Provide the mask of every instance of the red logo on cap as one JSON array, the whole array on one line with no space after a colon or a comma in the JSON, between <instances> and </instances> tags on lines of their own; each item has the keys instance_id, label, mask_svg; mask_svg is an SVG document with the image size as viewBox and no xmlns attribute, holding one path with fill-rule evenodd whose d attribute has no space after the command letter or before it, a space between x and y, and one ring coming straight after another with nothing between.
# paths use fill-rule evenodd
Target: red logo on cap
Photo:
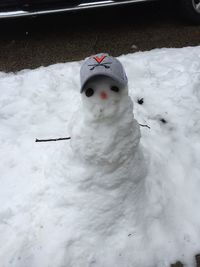
<instances>
[{"instance_id":1,"label":"red logo on cap","mask_svg":"<svg viewBox=\"0 0 200 267\"><path fill-rule=\"evenodd\" d=\"M93 58L100 64L103 60L104 60L106 56L104 55L103 54L100 58L97 56Z\"/></svg>"}]
</instances>

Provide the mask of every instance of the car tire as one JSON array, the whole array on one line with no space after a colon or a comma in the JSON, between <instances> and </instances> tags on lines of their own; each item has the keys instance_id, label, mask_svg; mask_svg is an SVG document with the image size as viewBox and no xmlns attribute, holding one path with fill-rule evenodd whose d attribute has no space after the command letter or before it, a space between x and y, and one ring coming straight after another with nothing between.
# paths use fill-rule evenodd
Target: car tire
<instances>
[{"instance_id":1,"label":"car tire","mask_svg":"<svg viewBox=\"0 0 200 267\"><path fill-rule=\"evenodd\" d=\"M180 5L184 16L191 20L193 22L197 24L200 24L200 0L179 0Z\"/></svg>"}]
</instances>

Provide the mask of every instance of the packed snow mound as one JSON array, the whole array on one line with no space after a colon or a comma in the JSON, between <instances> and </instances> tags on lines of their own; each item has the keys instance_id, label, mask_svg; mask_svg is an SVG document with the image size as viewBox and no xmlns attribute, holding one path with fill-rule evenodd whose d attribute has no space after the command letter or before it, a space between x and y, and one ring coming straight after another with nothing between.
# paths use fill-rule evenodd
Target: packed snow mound
<instances>
[{"instance_id":1,"label":"packed snow mound","mask_svg":"<svg viewBox=\"0 0 200 267\"><path fill-rule=\"evenodd\" d=\"M139 125L134 118L133 111L133 103L128 93L128 87L120 88L120 91L116 93L110 90L110 85L114 82L111 78L103 77L95 77L94 80L88 86L96 91L93 96L87 97L83 92L81 96L82 102L71 121L71 129L70 133L71 139L71 146L74 153L81 160L91 166L95 166L95 171L98 171L98 169L107 167L116 169L116 167L121 165L128 159L133 158L136 150L137 150L140 138L140 132ZM102 88L107 96L107 100L101 99L100 95Z\"/></svg>"},{"instance_id":2,"label":"packed snow mound","mask_svg":"<svg viewBox=\"0 0 200 267\"><path fill-rule=\"evenodd\" d=\"M189 266L194 266L194 255L200 252L200 119L200 47L178 49L157 49L152 51L127 55L119 58L126 70L129 81L129 93L134 103L134 115L139 124L146 124L151 128L141 127L141 145L149 168L145 178L146 203L140 193L140 182L135 188L126 186L128 198L115 186L91 185L90 177L95 173L92 167L87 169L81 161L74 159L70 141L46 143L34 143L35 138L49 138L67 136L71 131L71 121L77 109L81 105L79 89L79 76L80 62L58 64L34 70L26 70L13 74L0 73L0 88L1 92L0 105L0 183L0 258L1 266L26 267L78 267L82 266L109 267L143 267L168 266L178 259ZM135 200L138 204L139 216L134 218ZM115 170L110 170L109 179L115 178ZM98 171L95 177L105 179ZM96 220L102 224L95 224Z\"/></svg>"},{"instance_id":3,"label":"packed snow mound","mask_svg":"<svg viewBox=\"0 0 200 267\"><path fill-rule=\"evenodd\" d=\"M72 152L69 160L62 151L59 158L66 159L65 163L73 159L76 176L82 178L75 184L74 180L68 181L68 186L75 197L70 197L71 201L78 210L77 219L78 223L74 222L75 230L81 226L80 232L83 239L82 248L84 248L84 253L76 250L78 244L80 247L81 239L76 240L69 248L76 253L75 259L80 258L84 255L84 259L81 263L82 266L89 266L93 263L94 266L114 266L119 260L119 254L125 254L133 249L135 241L141 234L142 230L140 226L143 219L143 212L146 201L145 179L147 174L146 162L139 144L140 138L140 130L138 122L134 119L133 110L133 102L129 96L127 87L122 87L118 88L118 92L114 92L110 89L115 81L109 78L101 77L95 77L93 83L89 82L85 92L82 95L83 105L80 106L76 116L74 116L72 123L71 142ZM133 243L129 241L129 249L124 248L124 243L120 241L122 237L128 239L130 232L135 235ZM72 266L77 266L77 264L69 253L68 258L67 265ZM124 266L127 265L127 257L122 257L120 265ZM110 251L110 249L113 238L119 240ZM87 97L87 90L94 91L93 96ZM108 262L101 256L110 253ZM63 176L68 177L64 172L67 168L60 167L63 171ZM100 241L101 245L97 252L96 246ZM48 176L49 178L55 170L51 170ZM77 176L77 170L81 165L82 167ZM101 98L103 92L107 99ZM54 179L58 176L56 173ZM100 248L101 254L98 253Z\"/></svg>"}]
</instances>

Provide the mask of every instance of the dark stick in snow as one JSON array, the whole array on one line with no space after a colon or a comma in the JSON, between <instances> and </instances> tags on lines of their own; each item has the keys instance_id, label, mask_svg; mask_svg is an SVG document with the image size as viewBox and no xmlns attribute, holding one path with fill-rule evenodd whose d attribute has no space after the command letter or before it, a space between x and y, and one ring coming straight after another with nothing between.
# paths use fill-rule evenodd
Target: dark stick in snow
<instances>
[{"instance_id":1,"label":"dark stick in snow","mask_svg":"<svg viewBox=\"0 0 200 267\"><path fill-rule=\"evenodd\" d=\"M49 139L36 139L35 142L44 142L55 141L68 140L72 138L70 137L66 137L64 138Z\"/></svg>"},{"instance_id":2,"label":"dark stick in snow","mask_svg":"<svg viewBox=\"0 0 200 267\"><path fill-rule=\"evenodd\" d=\"M35 142L44 142L57 141L68 140L72 138L70 137L64 137L66 138L61 138L47 139L38 139L36 138ZM138 124L142 127L146 127L150 129L151 128L147 125L141 124Z\"/></svg>"},{"instance_id":3,"label":"dark stick in snow","mask_svg":"<svg viewBox=\"0 0 200 267\"><path fill-rule=\"evenodd\" d=\"M142 124L138 124L142 127L146 127L150 129L151 129L150 126Z\"/></svg>"}]
</instances>

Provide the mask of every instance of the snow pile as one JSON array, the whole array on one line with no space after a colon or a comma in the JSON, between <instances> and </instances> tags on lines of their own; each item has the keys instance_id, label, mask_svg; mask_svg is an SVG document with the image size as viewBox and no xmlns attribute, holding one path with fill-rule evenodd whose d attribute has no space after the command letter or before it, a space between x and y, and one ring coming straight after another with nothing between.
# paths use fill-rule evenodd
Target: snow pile
<instances>
[{"instance_id":1,"label":"snow pile","mask_svg":"<svg viewBox=\"0 0 200 267\"><path fill-rule=\"evenodd\" d=\"M111 266L119 261L119 255L123 249L124 242L117 242L114 249L109 250L114 239L128 238L129 233L138 231L138 222L141 215L141 206L144 205L145 181L146 172L145 163L142 152L139 145L140 137L140 131L139 126L133 115L133 104L128 94L127 88L121 88L117 93L110 90L110 86L113 82L113 79L99 77L88 83L88 88L94 88L95 94L91 97L86 97L84 92L82 95L83 107L81 106L73 121L76 121L76 125L72 126L71 143L73 154L69 155L73 160L75 169L81 166L83 167L77 176L81 178L75 186L74 179L69 186L73 193L71 200L75 207L79 208L78 215L78 224L75 228L82 232L83 240L82 246L84 250L84 260L80 265L87 266L93 262L98 266ZM106 101L99 98L102 88L108 97ZM111 255L106 258L102 257L102 253L104 255L109 253ZM100 242L101 245L96 252L96 245ZM66 154L62 153L60 158L64 158ZM72 259L66 263L70 266ZM127 259L121 261L126 265ZM79 238L76 245L80 245L80 240ZM82 258L80 254L74 258ZM81 252L75 249L76 253Z\"/></svg>"},{"instance_id":2,"label":"snow pile","mask_svg":"<svg viewBox=\"0 0 200 267\"><path fill-rule=\"evenodd\" d=\"M132 175L130 171L141 170L141 161L134 161L134 155L127 157L128 150L124 153L125 161L119 164L117 150L124 152L115 145L120 143L118 138L125 139L123 127L131 131L131 127L127 127L132 119L135 129L137 129L137 124L130 114L132 106L126 94L120 104L124 112L120 113L118 119L122 131L118 133L114 121L111 132L104 121L98 124L88 119L83 126L82 112L77 116L75 112L81 105L79 90L79 73L80 63L59 64L30 71L26 70L15 74L0 73L1 96L0 101L0 174L0 237L0 258L1 266L75 267L86 266L108 267L113 266L121 267L136 266L146 267L167 266L179 259L191 267L195 256L200 250L200 119L200 47L194 48L154 50L150 52L132 54L120 57L120 61L124 64L129 80L129 93L134 103L134 113L138 123L150 125L151 129L141 127L141 144L148 167L147 175L138 174L141 179L132 183L128 180L122 182L121 177ZM72 140L53 143L34 143L35 136L39 138L68 136L71 132L78 142ZM107 167L105 161L106 142L114 145L107 152L113 151L116 158ZM137 133L136 138L130 142L139 141ZM85 161L80 161L79 156L83 156ZM113 159L112 154L106 161ZM74 115L74 122L69 123ZM131 170L130 162L134 163ZM83 147L80 152L80 143ZM97 146L98 150L92 149Z\"/></svg>"},{"instance_id":3,"label":"snow pile","mask_svg":"<svg viewBox=\"0 0 200 267\"><path fill-rule=\"evenodd\" d=\"M72 122L71 144L73 150L76 155L79 155L81 161L84 161L90 165L96 165L95 169L100 167L103 169L107 166L114 169L133 157L137 149L140 137L140 132L138 123L133 119L133 105L132 101L128 95L128 88L120 88L120 93L112 92L109 87L109 80L112 84L112 79L103 77L105 78L96 78L94 82L96 86L90 84L89 88L95 88L97 92L91 97L87 97L84 93L82 94L83 106L81 105L78 110L77 114L73 117ZM108 100L101 100L98 94L99 88L104 88L104 92L108 95ZM76 121L75 125L72 124Z\"/></svg>"}]
</instances>

